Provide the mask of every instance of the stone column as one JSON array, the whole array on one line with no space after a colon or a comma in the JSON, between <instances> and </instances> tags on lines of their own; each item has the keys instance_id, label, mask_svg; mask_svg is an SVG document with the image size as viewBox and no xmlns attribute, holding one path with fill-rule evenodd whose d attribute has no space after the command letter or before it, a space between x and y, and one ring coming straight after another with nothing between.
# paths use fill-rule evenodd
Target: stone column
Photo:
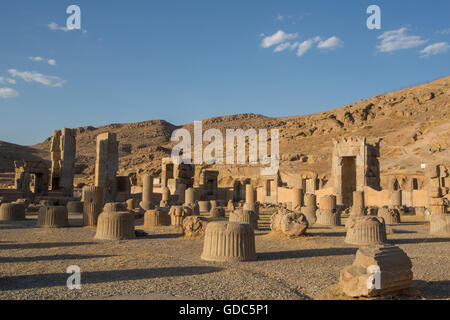
<instances>
[{"instance_id":1,"label":"stone column","mask_svg":"<svg viewBox=\"0 0 450 320\"><path fill-rule=\"evenodd\" d=\"M247 184L246 187L246 197L245 201L246 203L251 204L255 202L255 195L253 186L251 184Z\"/></svg>"},{"instance_id":2,"label":"stone column","mask_svg":"<svg viewBox=\"0 0 450 320\"><path fill-rule=\"evenodd\" d=\"M292 192L292 210L298 210L301 208L303 200L303 189L297 188L293 188L291 192Z\"/></svg>"},{"instance_id":3,"label":"stone column","mask_svg":"<svg viewBox=\"0 0 450 320\"><path fill-rule=\"evenodd\" d=\"M83 226L97 226L97 220L99 215L102 211L103 207L103 188L101 187L90 186L86 186L82 188L84 202L83 203Z\"/></svg>"},{"instance_id":4,"label":"stone column","mask_svg":"<svg viewBox=\"0 0 450 320\"><path fill-rule=\"evenodd\" d=\"M105 202L115 202L117 193L116 176L118 169L118 145L116 133L104 133L97 136L97 153L95 171L95 185L103 188Z\"/></svg>"},{"instance_id":5,"label":"stone column","mask_svg":"<svg viewBox=\"0 0 450 320\"><path fill-rule=\"evenodd\" d=\"M195 191L193 187L186 189L185 194L185 204L187 205L191 205L195 203Z\"/></svg>"},{"instance_id":6,"label":"stone column","mask_svg":"<svg viewBox=\"0 0 450 320\"><path fill-rule=\"evenodd\" d=\"M149 210L153 208L152 200L153 196L153 176L151 175L144 175L143 177L142 198L140 205L144 210Z\"/></svg>"}]
</instances>

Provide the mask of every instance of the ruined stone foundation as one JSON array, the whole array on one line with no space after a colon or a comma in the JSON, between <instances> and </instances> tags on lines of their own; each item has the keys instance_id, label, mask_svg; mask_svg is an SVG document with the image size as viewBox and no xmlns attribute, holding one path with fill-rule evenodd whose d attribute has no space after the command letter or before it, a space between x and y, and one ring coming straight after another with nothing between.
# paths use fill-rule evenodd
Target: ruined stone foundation
<instances>
[{"instance_id":1,"label":"ruined stone foundation","mask_svg":"<svg viewBox=\"0 0 450 320\"><path fill-rule=\"evenodd\" d=\"M249 224L234 222L221 221L219 222L209 222L206 228L203 251L201 259L208 261L227 262L250 261L256 259L254 231Z\"/></svg>"},{"instance_id":2,"label":"ruined stone foundation","mask_svg":"<svg viewBox=\"0 0 450 320\"><path fill-rule=\"evenodd\" d=\"M244 210L242 208L236 209L230 213L229 217L229 221L232 222L248 223L255 230L259 229L258 228L258 215L256 214L252 211Z\"/></svg>"}]
</instances>

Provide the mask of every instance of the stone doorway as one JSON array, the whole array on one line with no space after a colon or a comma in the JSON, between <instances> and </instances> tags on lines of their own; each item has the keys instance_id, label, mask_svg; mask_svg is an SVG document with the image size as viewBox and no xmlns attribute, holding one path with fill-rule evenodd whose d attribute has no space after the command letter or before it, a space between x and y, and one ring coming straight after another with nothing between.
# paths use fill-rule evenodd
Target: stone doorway
<instances>
[{"instance_id":1,"label":"stone doorway","mask_svg":"<svg viewBox=\"0 0 450 320\"><path fill-rule=\"evenodd\" d=\"M356 156L348 156L342 158L343 165L342 166L342 182L343 200L345 206L349 207L353 205L353 192L357 190L356 175Z\"/></svg>"}]
</instances>

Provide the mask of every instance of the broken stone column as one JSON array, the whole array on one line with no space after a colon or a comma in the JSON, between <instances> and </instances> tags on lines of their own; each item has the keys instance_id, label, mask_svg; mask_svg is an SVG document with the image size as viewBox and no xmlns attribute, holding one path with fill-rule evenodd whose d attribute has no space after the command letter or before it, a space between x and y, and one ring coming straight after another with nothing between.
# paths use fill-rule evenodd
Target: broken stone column
<instances>
[{"instance_id":1,"label":"broken stone column","mask_svg":"<svg viewBox=\"0 0 450 320\"><path fill-rule=\"evenodd\" d=\"M255 241L254 231L249 224L243 223L224 221L218 222L209 222L206 227L203 251L201 258L203 260L221 262L235 262L256 260Z\"/></svg>"},{"instance_id":2,"label":"broken stone column","mask_svg":"<svg viewBox=\"0 0 450 320\"><path fill-rule=\"evenodd\" d=\"M307 229L309 226L308 220L306 218L301 212L296 212L286 209L279 209L275 214L271 216L271 231L277 233L281 233L289 237L297 237L305 234Z\"/></svg>"},{"instance_id":3,"label":"broken stone column","mask_svg":"<svg viewBox=\"0 0 450 320\"><path fill-rule=\"evenodd\" d=\"M86 186L82 188L84 202L83 203L83 226L88 227L97 226L97 220L99 215L102 211L103 207L103 188L101 187L90 186Z\"/></svg>"},{"instance_id":4,"label":"broken stone column","mask_svg":"<svg viewBox=\"0 0 450 320\"><path fill-rule=\"evenodd\" d=\"M183 226L183 221L185 217L190 216L192 215L192 211L189 207L179 206L171 206L169 213L169 215L171 219L171 226Z\"/></svg>"},{"instance_id":5,"label":"broken stone column","mask_svg":"<svg viewBox=\"0 0 450 320\"><path fill-rule=\"evenodd\" d=\"M66 206L45 206L40 208L38 215L37 224L36 226L39 228L65 228L69 226L68 216L68 212Z\"/></svg>"},{"instance_id":6,"label":"broken stone column","mask_svg":"<svg viewBox=\"0 0 450 320\"><path fill-rule=\"evenodd\" d=\"M361 246L368 245L378 244L382 244L386 242L386 228L385 223L383 218L367 216L365 216L358 219L350 221L347 225L347 232L345 240L345 243Z\"/></svg>"},{"instance_id":7,"label":"broken stone column","mask_svg":"<svg viewBox=\"0 0 450 320\"><path fill-rule=\"evenodd\" d=\"M303 198L303 189L297 188L293 188L291 192L292 192L292 210L296 211L300 211L302 206Z\"/></svg>"},{"instance_id":8,"label":"broken stone column","mask_svg":"<svg viewBox=\"0 0 450 320\"><path fill-rule=\"evenodd\" d=\"M147 210L144 215L144 229L148 229L159 226L169 226L170 224L170 217L166 211L161 209L162 208L157 208L153 210Z\"/></svg>"},{"instance_id":9,"label":"broken stone column","mask_svg":"<svg viewBox=\"0 0 450 320\"><path fill-rule=\"evenodd\" d=\"M162 200L160 202L160 207L169 207L171 202L170 201L170 191L168 187L162 187Z\"/></svg>"},{"instance_id":10,"label":"broken stone column","mask_svg":"<svg viewBox=\"0 0 450 320\"><path fill-rule=\"evenodd\" d=\"M202 219L201 217L197 216L188 216L190 217L186 217L183 221L183 233L185 237L190 238L200 238L204 236L206 227L208 223L208 222Z\"/></svg>"},{"instance_id":11,"label":"broken stone column","mask_svg":"<svg viewBox=\"0 0 450 320\"><path fill-rule=\"evenodd\" d=\"M313 194L308 194L308 193L304 195L304 200L303 198L304 205L300 210L301 213L304 214L308 222L309 226L311 226L316 223L317 219L316 212L317 211L316 196Z\"/></svg>"},{"instance_id":12,"label":"broken stone column","mask_svg":"<svg viewBox=\"0 0 450 320\"><path fill-rule=\"evenodd\" d=\"M0 221L17 221L24 220L26 219L25 212L25 204L19 203L2 203L0 206Z\"/></svg>"},{"instance_id":13,"label":"broken stone column","mask_svg":"<svg viewBox=\"0 0 450 320\"><path fill-rule=\"evenodd\" d=\"M153 176L151 175L145 175L144 174L143 179L142 200L140 204L141 207L145 210L149 210L153 208L153 202L152 204L153 196Z\"/></svg>"},{"instance_id":14,"label":"broken stone column","mask_svg":"<svg viewBox=\"0 0 450 320\"><path fill-rule=\"evenodd\" d=\"M67 128L60 131L55 130L52 137L50 146L51 160L52 164L51 169L51 173L50 186L51 190L62 190L64 196L72 196L73 192L73 185L75 161L76 147L75 131Z\"/></svg>"},{"instance_id":15,"label":"broken stone column","mask_svg":"<svg viewBox=\"0 0 450 320\"><path fill-rule=\"evenodd\" d=\"M101 240L118 240L135 239L135 219L132 213L128 211L124 211L120 212L103 212L99 215L98 220L96 234L94 239Z\"/></svg>"},{"instance_id":16,"label":"broken stone column","mask_svg":"<svg viewBox=\"0 0 450 320\"><path fill-rule=\"evenodd\" d=\"M400 293L410 287L413 277L411 261L404 251L398 247L393 245L372 245L374 246L363 247L358 250L353 264L341 270L338 289L348 296L353 297L371 297L383 295L392 295Z\"/></svg>"},{"instance_id":17,"label":"broken stone column","mask_svg":"<svg viewBox=\"0 0 450 320\"><path fill-rule=\"evenodd\" d=\"M237 209L236 209L231 212L230 211L229 221L234 222L247 223L251 225L254 230L258 230L258 215L252 211L244 210L241 208Z\"/></svg>"},{"instance_id":18,"label":"broken stone column","mask_svg":"<svg viewBox=\"0 0 450 320\"><path fill-rule=\"evenodd\" d=\"M246 197L245 202L249 204L251 204L255 203L255 194L253 186L250 184L248 184L245 186L246 190Z\"/></svg>"},{"instance_id":19,"label":"broken stone column","mask_svg":"<svg viewBox=\"0 0 450 320\"><path fill-rule=\"evenodd\" d=\"M378 211L378 217L382 217L387 225L397 224L401 223L400 211L397 209L391 209L387 207L380 207Z\"/></svg>"},{"instance_id":20,"label":"broken stone column","mask_svg":"<svg viewBox=\"0 0 450 320\"><path fill-rule=\"evenodd\" d=\"M225 211L223 207L212 207L210 211L209 217L212 218L225 218Z\"/></svg>"},{"instance_id":21,"label":"broken stone column","mask_svg":"<svg viewBox=\"0 0 450 320\"><path fill-rule=\"evenodd\" d=\"M191 205L195 203L195 189L191 187L185 190L185 204L187 205Z\"/></svg>"},{"instance_id":22,"label":"broken stone column","mask_svg":"<svg viewBox=\"0 0 450 320\"><path fill-rule=\"evenodd\" d=\"M317 222L315 223L325 226L341 226L341 214L337 211L336 206L337 206L336 199L335 195L325 195L320 199L319 208L316 212Z\"/></svg>"},{"instance_id":23,"label":"broken stone column","mask_svg":"<svg viewBox=\"0 0 450 320\"><path fill-rule=\"evenodd\" d=\"M95 186L102 187L103 189L105 202L112 202L116 201L117 189L116 180L116 176L118 169L118 148L119 144L115 133L104 133L97 136L97 143L96 148L97 152L95 170Z\"/></svg>"}]
</instances>

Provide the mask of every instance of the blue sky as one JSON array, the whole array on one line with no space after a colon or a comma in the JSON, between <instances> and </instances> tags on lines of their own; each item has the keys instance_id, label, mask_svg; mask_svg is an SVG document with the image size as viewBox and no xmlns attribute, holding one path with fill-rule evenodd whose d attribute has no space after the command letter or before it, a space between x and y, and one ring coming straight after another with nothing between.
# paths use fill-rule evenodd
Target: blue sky
<instances>
[{"instance_id":1,"label":"blue sky","mask_svg":"<svg viewBox=\"0 0 450 320\"><path fill-rule=\"evenodd\" d=\"M163 119L175 124L182 124L214 116L238 113L257 113L269 116L284 116L320 112L355 102L362 99L447 76L450 72L450 4L449 0L345 1L169 1L76 1L48 0L44 1L4 0L0 4L0 140L26 145L38 143L52 134L52 129ZM72 4L80 5L82 30L66 31L66 8ZM372 4L380 5L382 17L382 30L368 30L366 8Z\"/></svg>"}]
</instances>

